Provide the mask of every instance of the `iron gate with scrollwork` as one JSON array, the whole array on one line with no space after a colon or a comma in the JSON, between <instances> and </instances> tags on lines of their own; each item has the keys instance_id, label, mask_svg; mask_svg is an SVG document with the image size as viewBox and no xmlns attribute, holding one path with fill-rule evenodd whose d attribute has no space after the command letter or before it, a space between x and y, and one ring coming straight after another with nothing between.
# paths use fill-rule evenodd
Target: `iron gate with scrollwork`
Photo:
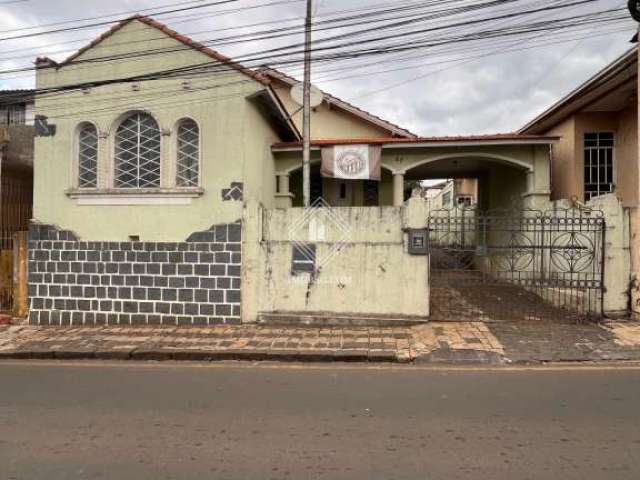
<instances>
[{"instance_id":1,"label":"iron gate with scrollwork","mask_svg":"<svg viewBox=\"0 0 640 480\"><path fill-rule=\"evenodd\" d=\"M589 318L599 318L602 312L605 230L605 221L601 211L574 208L543 211L525 209L483 212L468 207L431 211L428 220L428 246L431 269L430 291L431 299L431 319L443 321L452 320L482 321L523 320L579 321Z\"/></svg>"}]
</instances>

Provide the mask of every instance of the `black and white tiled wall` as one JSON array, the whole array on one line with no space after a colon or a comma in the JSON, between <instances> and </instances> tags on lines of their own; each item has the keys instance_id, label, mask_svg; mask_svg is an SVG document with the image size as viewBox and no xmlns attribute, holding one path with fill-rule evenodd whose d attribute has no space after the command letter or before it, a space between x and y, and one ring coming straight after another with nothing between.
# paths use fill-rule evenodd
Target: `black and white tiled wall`
<instances>
[{"instance_id":1,"label":"black and white tiled wall","mask_svg":"<svg viewBox=\"0 0 640 480\"><path fill-rule=\"evenodd\" d=\"M240 323L241 285L241 223L215 225L209 230L192 234L185 242L111 242L81 241L71 232L48 225L32 224L29 234L29 267L30 323L40 325L207 325Z\"/></svg>"}]
</instances>

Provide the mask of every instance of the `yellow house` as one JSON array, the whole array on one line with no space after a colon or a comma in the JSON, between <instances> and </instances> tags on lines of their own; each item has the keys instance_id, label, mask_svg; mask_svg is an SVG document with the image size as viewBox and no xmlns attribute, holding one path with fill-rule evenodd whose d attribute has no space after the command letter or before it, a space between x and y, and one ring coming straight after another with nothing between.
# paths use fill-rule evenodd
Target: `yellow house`
<instances>
[{"instance_id":1,"label":"yellow house","mask_svg":"<svg viewBox=\"0 0 640 480\"><path fill-rule=\"evenodd\" d=\"M328 94L312 114L312 192L332 206L342 207L351 238L344 247L351 254L323 269L331 281L318 281L317 271L291 273L307 261L299 255L309 237L294 230L299 220L308 221L300 206L301 174L300 114L289 93L296 80L272 69L253 71L149 18L136 15L120 23L60 64L44 57L37 60L35 111L38 135L35 141L33 224L30 233L30 322L42 324L201 324L251 322L272 312L299 311L426 318L429 313L429 266L424 256L410 255L407 231L426 227L425 205L407 201L406 182L434 178L473 178L477 183L477 203L487 210L516 200L531 207L548 200L550 188L550 147L557 139L552 135L507 134L484 136L423 138ZM320 175L320 160L326 149L345 146L378 149L381 169L380 180L343 180ZM317 255L332 254L341 232L327 230L317 243ZM346 271L353 281L342 281Z\"/></svg>"}]
</instances>

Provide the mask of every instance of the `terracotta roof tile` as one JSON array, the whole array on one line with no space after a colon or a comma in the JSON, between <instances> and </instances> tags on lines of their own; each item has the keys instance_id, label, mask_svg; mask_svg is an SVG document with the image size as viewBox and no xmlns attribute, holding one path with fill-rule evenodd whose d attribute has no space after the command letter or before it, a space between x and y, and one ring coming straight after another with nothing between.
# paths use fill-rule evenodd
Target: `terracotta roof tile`
<instances>
[{"instance_id":1,"label":"terracotta roof tile","mask_svg":"<svg viewBox=\"0 0 640 480\"><path fill-rule=\"evenodd\" d=\"M497 134L458 136L424 137L406 138L390 137L386 138L374 137L365 138L365 137L342 139L316 139L311 142L312 146L346 145L361 144L390 144L421 143L474 142L509 141L543 140L553 141L558 137L537 135L529 135L513 133L501 133ZM273 145L272 148L276 149L281 148L291 148L302 147L302 142L281 142Z\"/></svg>"},{"instance_id":2,"label":"terracotta roof tile","mask_svg":"<svg viewBox=\"0 0 640 480\"><path fill-rule=\"evenodd\" d=\"M379 126L383 125L383 127L391 131L395 131L403 136L413 138L418 136L407 129L401 127L378 116L362 109L348 102L328 93L323 91L325 98L329 100L329 102L341 106L340 104L355 111L354 113L371 121ZM298 80L276 69L270 67L262 71L267 76L271 76L292 85L300 82Z\"/></svg>"}]
</instances>

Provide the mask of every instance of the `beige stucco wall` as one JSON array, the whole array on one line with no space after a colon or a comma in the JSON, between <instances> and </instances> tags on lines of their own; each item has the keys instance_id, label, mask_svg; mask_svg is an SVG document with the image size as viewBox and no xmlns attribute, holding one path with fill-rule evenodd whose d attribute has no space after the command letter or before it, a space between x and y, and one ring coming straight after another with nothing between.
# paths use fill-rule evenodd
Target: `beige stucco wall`
<instances>
[{"instance_id":1,"label":"beige stucco wall","mask_svg":"<svg viewBox=\"0 0 640 480\"><path fill-rule=\"evenodd\" d=\"M292 241L318 240L309 238L311 228L308 221L301 221L305 215L304 209L263 209L257 205L248 205L245 217L246 228L251 234L247 236L243 261L243 322L256 321L260 312L326 312L340 314L426 317L429 313L428 260L427 256L412 256L407 253L403 228L409 225L411 216L406 210L410 207L352 208L337 208L331 213L339 216L343 224L348 226L348 231L338 229L328 218L319 222L326 226L321 241L313 241L317 246L317 258L322 260L333 241L344 240L343 248L324 264L316 277L308 273L291 274Z\"/></svg>"},{"instance_id":2,"label":"beige stucco wall","mask_svg":"<svg viewBox=\"0 0 640 480\"><path fill-rule=\"evenodd\" d=\"M463 195L468 195L472 197L474 202L477 200L478 192L478 183L477 179L473 178L463 178L459 179L456 179L456 196Z\"/></svg>"},{"instance_id":3,"label":"beige stucco wall","mask_svg":"<svg viewBox=\"0 0 640 480\"><path fill-rule=\"evenodd\" d=\"M574 117L570 117L546 133L560 138L553 147L552 166L551 174L552 178L551 193L552 199L571 198L574 196L582 198L582 190L577 180L578 170L576 164L576 150L575 121Z\"/></svg>"},{"instance_id":4,"label":"beige stucco wall","mask_svg":"<svg viewBox=\"0 0 640 480\"><path fill-rule=\"evenodd\" d=\"M638 128L636 105L635 102L619 112L585 112L570 116L545 134L561 137L554 149L552 175L552 196L554 200L577 198L584 201L584 134L592 132L613 132L615 136L614 170L616 193L622 201L624 206L637 206L639 201L638 142Z\"/></svg>"},{"instance_id":5,"label":"beige stucco wall","mask_svg":"<svg viewBox=\"0 0 640 480\"><path fill-rule=\"evenodd\" d=\"M39 96L36 105L37 113L49 117L49 123L57 125L54 137L37 137L35 144L35 184L34 217L37 221L54 224L74 231L83 239L110 240L126 240L129 235L139 235L142 240L181 241L193 232L206 229L213 224L237 221L242 215L242 202L221 201L221 191L233 182L245 182L245 196L268 205L273 205L275 188L273 160L269 148L278 138L246 97L266 87L233 69L221 73L191 78L186 77L140 82L137 92L127 83L93 88L87 93L78 92L55 96ZM76 128L80 122L94 122L104 138L100 140L100 181L106 186L112 155L112 136L123 113L140 109L152 114L162 130L163 184L172 186L171 165L174 160L175 122L187 116L199 124L201 135L201 183L204 193L189 205L172 205L80 206L64 192L74 185L73 157ZM186 47L170 37L158 41L163 34L158 30L135 20L81 56L78 60L130 53L148 48L145 39L153 42L153 48L179 49L178 53L167 53L107 62L71 65L59 69L38 70L37 87L43 88L123 77L213 62L212 58ZM189 80L192 90L184 90L183 82Z\"/></svg>"},{"instance_id":6,"label":"beige stucco wall","mask_svg":"<svg viewBox=\"0 0 640 480\"><path fill-rule=\"evenodd\" d=\"M614 167L617 174L617 190L624 206L629 207L640 206L640 187L639 182L640 174L639 170L638 143L638 120L637 105L633 104L620 112L618 116L616 147L614 162Z\"/></svg>"},{"instance_id":7,"label":"beige stucco wall","mask_svg":"<svg viewBox=\"0 0 640 480\"><path fill-rule=\"evenodd\" d=\"M342 110L330 106L326 101L317 107L312 109L311 118L311 139L326 139L374 137L388 137L393 136L389 131ZM274 80L274 89L278 96L300 132L302 132L302 112L299 105L292 100L290 93L290 87L282 82Z\"/></svg>"}]
</instances>

